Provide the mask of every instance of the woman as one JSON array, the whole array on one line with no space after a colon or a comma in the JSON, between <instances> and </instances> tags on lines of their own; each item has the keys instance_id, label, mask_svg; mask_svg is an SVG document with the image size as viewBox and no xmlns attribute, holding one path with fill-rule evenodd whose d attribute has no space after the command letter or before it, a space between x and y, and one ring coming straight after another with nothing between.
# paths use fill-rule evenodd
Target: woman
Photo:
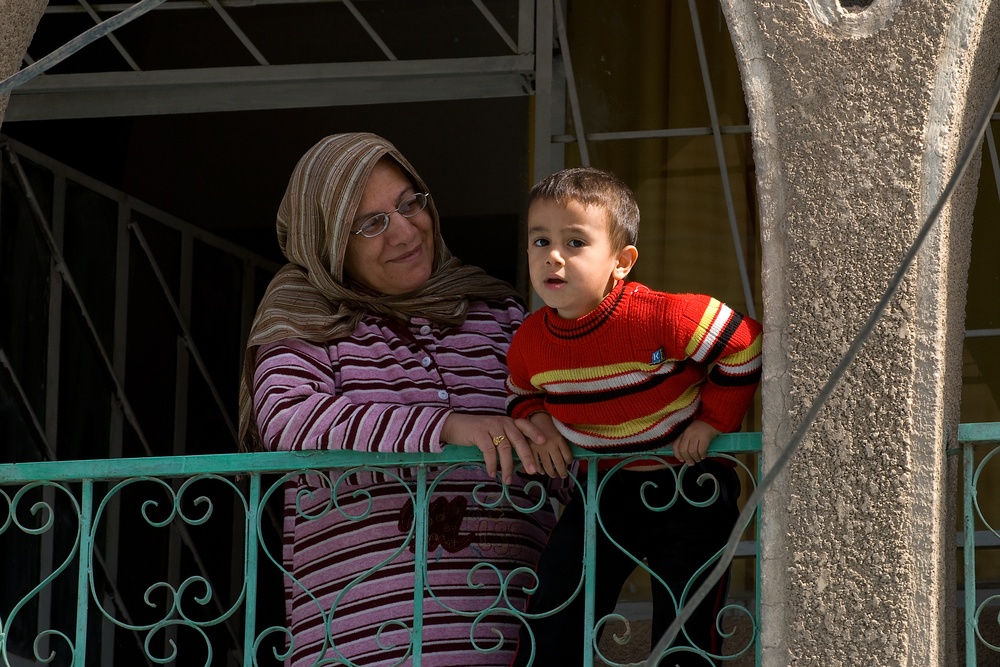
<instances>
[{"instance_id":1,"label":"woman","mask_svg":"<svg viewBox=\"0 0 1000 667\"><path fill-rule=\"evenodd\" d=\"M275 275L259 308L249 339L241 395L241 440L247 447L273 450L334 449L392 452L439 451L445 442L478 447L486 464L428 472L433 494L428 511L427 570L419 648L424 666L509 665L519 627L505 600L520 610L531 577L514 569L533 566L555 518L545 503L534 513L517 512L508 501L490 508L501 487L493 482L498 466L512 501L523 508L538 505L539 492L527 495L514 472L513 447L529 473L537 471L525 434L541 444L545 430L504 416L506 347L525 313L509 286L453 259L441 239L436 208L417 172L389 142L369 133L328 136L306 153L295 168L278 213L278 241L289 263ZM416 645L412 643L415 540L410 471L391 471L297 475L286 485L283 560L293 667L318 664L380 665L408 664Z\"/></svg>"}]
</instances>

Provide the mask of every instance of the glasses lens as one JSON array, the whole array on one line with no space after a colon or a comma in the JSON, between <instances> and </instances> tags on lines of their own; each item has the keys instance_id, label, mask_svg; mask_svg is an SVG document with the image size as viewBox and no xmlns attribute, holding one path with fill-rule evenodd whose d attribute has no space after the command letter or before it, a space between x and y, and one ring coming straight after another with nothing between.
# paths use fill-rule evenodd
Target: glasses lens
<instances>
[{"instance_id":1,"label":"glasses lens","mask_svg":"<svg viewBox=\"0 0 1000 667\"><path fill-rule=\"evenodd\" d=\"M357 230L364 236L370 238L378 235L385 230L389 222L389 215L382 213L373 216L364 221Z\"/></svg>"},{"instance_id":2,"label":"glasses lens","mask_svg":"<svg viewBox=\"0 0 1000 667\"><path fill-rule=\"evenodd\" d=\"M412 217L424 209L427 203L427 193L415 193L402 201L399 205L398 209L399 213L405 217Z\"/></svg>"}]
</instances>

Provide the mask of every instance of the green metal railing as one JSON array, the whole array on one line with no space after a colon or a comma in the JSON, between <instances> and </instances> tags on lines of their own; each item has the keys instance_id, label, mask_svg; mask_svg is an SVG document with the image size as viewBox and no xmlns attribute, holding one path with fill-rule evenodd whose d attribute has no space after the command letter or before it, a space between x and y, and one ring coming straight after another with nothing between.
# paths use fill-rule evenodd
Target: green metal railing
<instances>
[{"instance_id":1,"label":"green metal railing","mask_svg":"<svg viewBox=\"0 0 1000 667\"><path fill-rule=\"evenodd\" d=\"M268 644L268 636L285 632L282 600L262 600L258 586L264 572L280 578L280 525L270 520L268 502L288 479L314 470L412 468L416 544L427 544L428 468L470 465L471 448L449 447L439 454L376 454L345 451L283 452L2 464L0 470L0 554L7 549L6 563L30 561L36 577L27 581L8 570L0 575L0 664L15 666L44 662L55 665L136 664L122 661L121 634L131 635L144 664L277 665L280 648ZM976 572L977 560L1000 572L1000 517L995 496L981 502L981 494L995 493L1000 457L1000 423L961 424L955 454L962 453L963 530L959 540L963 561L965 665L975 667L983 654L998 654L1000 582ZM203 526L212 533L213 513L223 513L218 493L204 492L203 486L222 484L233 501L229 522L245 535L237 550L242 561L228 563L237 582L225 596L210 565L200 562L139 590L127 590L128 576L105 577L109 557L105 524L114 506L141 498L137 512L148 526L179 531L187 544L205 536L193 534ZM750 624L749 639L727 649L722 661L759 662L759 587L754 583L754 603L738 609ZM759 433L723 435L711 447L717 455L754 454L760 451ZM587 497L588 521L596 526L597 466L592 464L577 482ZM204 654L193 662L186 658L178 636L186 628L197 634ZM604 619L595 619L592 605L588 605L585 640L590 647ZM589 541L585 555L585 595L592 596L594 561ZM119 659L103 663L98 645L117 642ZM415 605L410 642L419 648L421 605ZM759 580L754 536L740 553L753 559L754 582ZM55 552L48 569L36 567L44 550ZM620 664L599 653L584 664ZM138 598L150 609L129 609L125 600ZM417 548L418 570L426 567L426 550ZM160 489L168 502L154 500L150 488ZM124 531L118 538L123 543L140 534ZM577 449L578 458L596 459L601 457ZM759 472L739 463L750 480ZM193 613L184 606L192 601L203 613ZM418 582L413 593L417 600L425 595ZM24 547L33 538L46 546ZM154 608L158 618L140 620ZM419 665L420 650L415 648L413 665ZM121 565L123 573L138 564Z\"/></svg>"},{"instance_id":2,"label":"green metal railing","mask_svg":"<svg viewBox=\"0 0 1000 667\"><path fill-rule=\"evenodd\" d=\"M995 484L1000 475L1000 422L960 424L958 437L963 461L962 474L963 522L962 541L964 572L963 578L964 596L965 662L967 667L976 667L979 649L1000 653L1000 642L997 638L1000 631L1000 616L997 612L1000 605L1000 581L990 581L977 574L976 563L977 549L991 551L988 555L995 564L1000 560L1000 531L1000 506L997 496L1000 489ZM985 507L980 504L979 494L984 475L992 476L994 484L990 484L991 502Z\"/></svg>"},{"instance_id":3,"label":"green metal railing","mask_svg":"<svg viewBox=\"0 0 1000 667\"><path fill-rule=\"evenodd\" d=\"M0 590L0 652L4 666L50 662L55 665L169 664L182 665L277 665L282 648L273 644L287 635L282 599L263 601L259 584L263 577L281 578L280 529L267 504L293 476L328 469L352 470L413 468L414 536L417 558L414 599L424 599L421 572L426 573L426 533L429 498L428 467L469 466L473 448L447 447L439 454L378 454L343 451L283 452L2 464L0 472L0 549L14 549L35 561L42 550L49 549L51 566L27 582L7 572ZM137 584L130 571L152 576L161 551L144 536L151 530L178 530L188 545L212 534L220 536L219 524L234 526L245 535L221 575L213 564L213 549L186 552L192 562L169 577L155 574L153 584ZM715 454L734 459L752 484L758 473L733 455L760 452L760 433L721 435L711 446ZM729 613L741 613L750 628L742 646L727 648L726 660L756 660L759 608L732 604ZM597 465L591 465L576 483L587 494L588 525L596 525ZM119 565L118 576L108 574L108 562L132 540L146 545L145 558ZM422 605L416 604L410 632L413 665L419 665ZM585 595L593 597L593 540L587 540L585 559ZM585 644L592 647L597 630L607 619L594 619L592 604L588 604ZM116 543L109 544L107 525L114 511L124 527ZM587 664L618 664L605 656L588 654ZM132 662L123 661L123 637L131 644ZM185 651L184 641L199 644L197 658ZM756 556L755 540L752 536L743 556ZM132 523L122 519L130 505L136 516ZM32 547L29 541L48 539L48 547ZM578 458L595 459L603 457L577 450ZM503 613L518 615L520 610L501 607ZM235 570L231 585L223 580ZM231 499L230 511L220 499ZM754 557L754 583L759 579Z\"/></svg>"}]
</instances>

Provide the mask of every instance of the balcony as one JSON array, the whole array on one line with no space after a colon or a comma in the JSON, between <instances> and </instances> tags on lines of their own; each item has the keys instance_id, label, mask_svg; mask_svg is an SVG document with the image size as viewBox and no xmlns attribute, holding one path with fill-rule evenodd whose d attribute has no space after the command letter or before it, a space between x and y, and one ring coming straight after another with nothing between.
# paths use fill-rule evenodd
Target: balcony
<instances>
[{"instance_id":1,"label":"balcony","mask_svg":"<svg viewBox=\"0 0 1000 667\"><path fill-rule=\"evenodd\" d=\"M344 451L282 452L1 464L0 550L5 576L0 611L0 646L9 666L48 661L55 665L279 665L285 646L280 519L283 486L298 476L333 470L349 475L379 473L406 488L416 510L397 553L413 551L414 556L413 596L435 595L433 577L428 577L428 518L436 487L453 470L469 465L470 448L450 447L435 455L377 455ZM645 659L648 650L647 603L642 602L642 563L613 618L595 620L592 605L587 609L587 646L594 642L595 628L608 624L593 664L620 664ZM753 664L756 644L756 550L751 538L738 552L740 576L732 588L735 596L723 614L732 627L739 625L740 646L727 642L730 664ZM416 605L414 617L387 622L380 632L402 657L400 664L421 665L422 605ZM553 496L537 481L516 498L499 484L484 484L474 501L489 509L506 505L527 514L552 502ZM477 646L485 653L496 643L487 626L498 614L519 617L522 610L504 595L484 597L479 607L453 610L481 629ZM746 491L757 471L746 464L760 448L759 433L722 435L712 448L736 463ZM566 485L588 495L587 516L593 529L602 530L604 520L595 510L597 465L589 465L588 471ZM591 540L584 555L585 572L578 595L592 596L594 558ZM474 587L490 576L489 558L470 569L469 581ZM355 512L333 503L322 512ZM678 591L678 606L693 591ZM601 456L578 451L579 458L595 459ZM337 610L322 609L330 621ZM304 521L317 516L303 511Z\"/></svg>"},{"instance_id":2,"label":"balcony","mask_svg":"<svg viewBox=\"0 0 1000 667\"><path fill-rule=\"evenodd\" d=\"M346 475L376 473L405 486L416 510L398 549L414 552L413 596L435 595L427 570L429 509L439 483L453 470L472 464L469 448L449 447L439 455L387 455L336 451L286 452L0 464L0 550L5 574L0 605L0 649L4 665L52 664L57 665L279 665L286 649L280 537L281 488L297 476L333 470ZM963 458L963 526L957 541L965 572L957 600L965 615L963 643L966 666L998 653L996 613L1000 600L995 572L998 539L995 503L980 503L979 486L991 473L1000 449L1000 424L962 424L959 447L948 453ZM759 665L759 596L755 521L736 549L729 603L721 615L726 640L721 665ZM587 665L642 664L648 653L648 603L643 600L644 563L638 564L613 616L596 620L592 604L587 605L585 643L593 646L599 627L607 627ZM743 502L753 489L760 433L720 435L711 451L735 462L744 485ZM421 665L422 605L416 605L413 617L386 623L382 631L402 657L399 664ZM479 608L453 610L488 633L489 618L501 614L520 618L522 610L502 596L484 596ZM586 517L592 530L602 530L608 518L599 516L596 464L569 484L588 497ZM484 484L475 502L491 509L513 500L501 485ZM525 486L533 505L515 501L515 511L532 513L554 498L538 483ZM587 540L579 595L593 596L593 540ZM470 569L470 585L489 573L488 559ZM693 585L676 596L680 608L694 589ZM578 458L592 460L603 457L577 450ZM488 653L495 642L481 641L478 649ZM335 503L322 511L349 511Z\"/></svg>"}]
</instances>

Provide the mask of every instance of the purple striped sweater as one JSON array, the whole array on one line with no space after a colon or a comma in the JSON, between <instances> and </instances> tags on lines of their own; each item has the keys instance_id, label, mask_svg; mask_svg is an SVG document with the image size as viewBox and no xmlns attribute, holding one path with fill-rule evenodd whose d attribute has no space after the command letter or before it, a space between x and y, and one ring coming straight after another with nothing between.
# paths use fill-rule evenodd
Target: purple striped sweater
<instances>
[{"instance_id":1,"label":"purple striped sweater","mask_svg":"<svg viewBox=\"0 0 1000 667\"><path fill-rule=\"evenodd\" d=\"M442 423L451 412L505 413L505 355L512 335L525 315L514 299L494 306L474 301L462 327L442 327L418 317L407 324L371 317L363 319L351 337L320 345L293 338L259 347L254 378L254 410L265 446L270 450L347 449L370 451L439 451ZM299 475L285 489L283 560L285 569L286 609L295 646L288 664L294 667L321 664L412 665L408 632L413 625L414 549L411 473L391 469L383 474ZM422 664L426 667L507 666L512 658L519 625L503 609L524 607L523 587L534 583L527 574L510 575L518 567L532 568L555 519L548 506L530 515L515 511L507 501L489 508L501 490L479 465L429 471L432 489L428 521L427 585L423 597ZM523 508L537 503L518 485L511 485L510 497ZM498 643L496 631L504 638L498 650L485 653ZM486 483L485 489L473 496L475 486Z\"/></svg>"}]
</instances>

